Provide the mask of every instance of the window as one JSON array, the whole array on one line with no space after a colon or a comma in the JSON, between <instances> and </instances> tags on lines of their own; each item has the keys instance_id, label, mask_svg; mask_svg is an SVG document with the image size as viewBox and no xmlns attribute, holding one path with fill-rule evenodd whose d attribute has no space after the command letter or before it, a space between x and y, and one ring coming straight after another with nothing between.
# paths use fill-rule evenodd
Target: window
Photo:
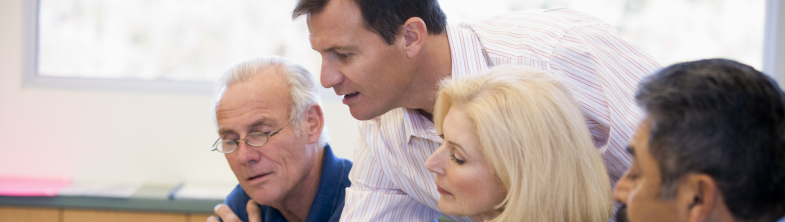
<instances>
[{"instance_id":1,"label":"window","mask_svg":"<svg viewBox=\"0 0 785 222\"><path fill-rule=\"evenodd\" d=\"M613 25L623 38L642 48L664 66L679 62L707 58L719 57L733 59L752 66L760 70L762 66L765 13L766 0L582 0L485 0L481 1L471 0L442 0L441 4L447 14L450 21L459 21L473 17L494 15L503 12L509 12L529 9L567 7L592 15Z\"/></svg>"},{"instance_id":2,"label":"window","mask_svg":"<svg viewBox=\"0 0 785 222\"><path fill-rule=\"evenodd\" d=\"M77 80L127 80L146 82L176 82L209 85L233 64L256 56L275 55L287 57L318 75L321 58L310 47L305 19L291 20L291 11L296 1L227 0L223 1L158 0L121 1L117 0L41 0L31 8L37 8L37 46L35 50L33 70L35 78L47 78ZM466 19L528 9L568 7L593 15L614 25L622 36L651 54L663 65L703 58L723 57L738 60L758 68L762 67L765 8L765 0L525 0L443 0L439 2L447 14L449 22L459 22Z\"/></svg>"},{"instance_id":3,"label":"window","mask_svg":"<svg viewBox=\"0 0 785 222\"><path fill-rule=\"evenodd\" d=\"M277 55L284 56L308 67L319 61L318 55L311 50L308 40L308 33L304 20L292 21L290 13L295 1L228 0L224 1L159 0L120 1L116 0L40 0L39 29L37 59L37 72L39 76L82 78L177 81L194 82L212 82L233 64L261 55Z\"/></svg>"}]
</instances>

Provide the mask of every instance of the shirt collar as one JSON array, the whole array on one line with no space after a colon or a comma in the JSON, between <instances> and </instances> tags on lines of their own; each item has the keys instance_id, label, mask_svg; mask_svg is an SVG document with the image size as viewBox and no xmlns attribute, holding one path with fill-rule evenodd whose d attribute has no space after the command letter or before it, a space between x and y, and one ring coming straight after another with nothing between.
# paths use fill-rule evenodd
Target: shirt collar
<instances>
[{"instance_id":1,"label":"shirt collar","mask_svg":"<svg viewBox=\"0 0 785 222\"><path fill-rule=\"evenodd\" d=\"M451 51L452 68L451 73L452 79L458 79L471 76L478 76L486 72L489 68L488 58L478 37L474 32L471 27L465 24L453 25L448 23L446 28L450 51Z\"/></svg>"},{"instance_id":2,"label":"shirt collar","mask_svg":"<svg viewBox=\"0 0 785 222\"><path fill-rule=\"evenodd\" d=\"M341 200L343 196L340 191L346 187L349 187L350 183L348 179L348 171L347 167L351 169L351 164L347 164L332 153L331 148L329 144L324 147L323 154L323 161L321 171L321 176L318 189L311 206L305 222L320 221L325 221L325 218L331 218L336 213L340 214L342 211L337 208L343 206ZM269 222L282 222L286 220L278 210L272 207L263 205L259 205L263 213L262 221Z\"/></svg>"},{"instance_id":3,"label":"shirt collar","mask_svg":"<svg viewBox=\"0 0 785 222\"><path fill-rule=\"evenodd\" d=\"M406 135L407 143L409 143L412 136L417 137L434 141L440 143L444 142L443 141L436 132L435 128L434 123L423 116L416 110L403 108L403 119L404 127Z\"/></svg>"},{"instance_id":4,"label":"shirt collar","mask_svg":"<svg viewBox=\"0 0 785 222\"><path fill-rule=\"evenodd\" d=\"M329 144L324 147L323 154L323 161L321 171L319 186L315 197L305 221L319 221L325 218L330 218L336 211L337 206L340 201L341 197L339 196L342 182L348 177L346 167L350 167L333 154L329 145ZM342 187L348 187L348 184Z\"/></svg>"},{"instance_id":5,"label":"shirt collar","mask_svg":"<svg viewBox=\"0 0 785 222\"><path fill-rule=\"evenodd\" d=\"M488 59L477 36L468 25L456 25L447 24L446 30L450 49L452 62L451 75L452 79L458 79L473 76L478 76L485 72L489 69ZM421 115L416 110L403 108L404 126L406 135L407 143L409 143L412 136L419 137L440 143L444 143L442 139L437 133L433 122Z\"/></svg>"}]
</instances>

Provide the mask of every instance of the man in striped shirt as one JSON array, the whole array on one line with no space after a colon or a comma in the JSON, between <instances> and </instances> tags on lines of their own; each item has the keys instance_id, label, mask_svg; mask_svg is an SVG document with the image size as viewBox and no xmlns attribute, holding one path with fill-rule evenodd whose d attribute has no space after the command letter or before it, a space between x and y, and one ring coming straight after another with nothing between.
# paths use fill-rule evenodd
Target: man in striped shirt
<instances>
[{"instance_id":1,"label":"man in striped shirt","mask_svg":"<svg viewBox=\"0 0 785 222\"><path fill-rule=\"evenodd\" d=\"M440 195L434 183L434 175L425 168L426 159L444 142L436 133L431 118L439 81L446 78L462 78L483 73L491 67L499 65L523 65L541 69L560 76L579 102L596 146L604 161L612 182L616 181L629 166L630 158L624 149L642 115L632 96L641 77L660 68L653 58L635 46L623 40L611 26L597 19L573 10L562 9L519 12L472 20L456 25L448 23L436 0L299 0L293 14L295 18L306 14L312 47L322 55L321 84L343 96L343 103L349 106L352 116L359 120L360 135L354 155L355 166L350 173L351 187L347 189L342 221L431 221L440 215L437 203ZM465 217L450 217L458 221L472 221Z\"/></svg>"}]
</instances>

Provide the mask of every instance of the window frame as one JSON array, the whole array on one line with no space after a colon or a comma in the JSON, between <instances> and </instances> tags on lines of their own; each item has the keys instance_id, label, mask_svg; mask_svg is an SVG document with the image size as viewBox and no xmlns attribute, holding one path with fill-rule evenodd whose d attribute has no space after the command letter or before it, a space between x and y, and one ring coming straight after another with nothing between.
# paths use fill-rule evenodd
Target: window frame
<instances>
[{"instance_id":1,"label":"window frame","mask_svg":"<svg viewBox=\"0 0 785 222\"><path fill-rule=\"evenodd\" d=\"M160 93L177 94L200 95L212 95L216 92L214 83L200 82L185 82L158 80L150 81L126 79L109 79L54 77L39 75L37 68L38 62L38 57L39 41L38 37L39 25L38 19L40 10L39 5L41 0L27 0L23 2L23 48L23 87L30 88L61 89L96 91L127 92L142 93Z\"/></svg>"},{"instance_id":2,"label":"window frame","mask_svg":"<svg viewBox=\"0 0 785 222\"><path fill-rule=\"evenodd\" d=\"M763 62L763 72L778 81L781 87L785 86L785 64L781 64L785 61L785 53L782 51L785 50L785 42L782 41L785 39L785 29L782 28L780 22L785 20L785 14L782 10L785 5L779 0L766 0L766 9L764 35Z\"/></svg>"},{"instance_id":3,"label":"window frame","mask_svg":"<svg viewBox=\"0 0 785 222\"><path fill-rule=\"evenodd\" d=\"M216 91L213 83L195 82L183 82L159 80L151 81L124 79L69 78L65 77L50 77L38 75L37 65L38 51L38 30L39 26L38 19L40 0L25 0L23 4L23 86L31 88L64 89L90 90L124 92L163 93L211 95ZM781 40L785 38L785 29L779 28L779 21L785 21L783 13L781 9L784 5L777 0L766 0L766 9L764 35L763 60L763 72L769 74L780 82L785 82L785 64L778 66L778 61L785 61L785 53L778 52L778 48L785 48L785 43ZM320 89L323 99L340 100L330 89Z\"/></svg>"}]
</instances>

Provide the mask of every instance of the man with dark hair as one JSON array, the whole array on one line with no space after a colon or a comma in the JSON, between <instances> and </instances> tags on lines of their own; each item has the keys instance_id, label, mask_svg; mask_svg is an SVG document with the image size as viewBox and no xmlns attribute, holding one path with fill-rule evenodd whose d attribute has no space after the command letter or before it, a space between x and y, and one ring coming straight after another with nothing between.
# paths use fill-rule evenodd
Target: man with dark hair
<instances>
[{"instance_id":1,"label":"man with dark hair","mask_svg":"<svg viewBox=\"0 0 785 222\"><path fill-rule=\"evenodd\" d=\"M434 175L425 168L426 159L444 142L436 133L431 117L440 80L447 78L462 78L482 74L491 67L499 65L523 65L547 71L562 77L580 103L595 143L605 163L612 181L616 181L629 166L630 156L623 150L641 116L632 98L637 83L641 77L659 68L652 58L635 46L621 39L612 26L586 14L567 9L526 11L473 20L460 24L448 24L437 0L299 0L293 14L294 18L306 15L312 48L322 55L321 82L324 87L333 88L356 119L360 120L360 136L354 156L356 166L350 173L351 187L347 189L346 204L342 214L343 221L431 221L440 215L437 204L440 195L434 183ZM472 221L466 217L450 217L455 220Z\"/></svg>"},{"instance_id":2,"label":"man with dark hair","mask_svg":"<svg viewBox=\"0 0 785 222\"><path fill-rule=\"evenodd\" d=\"M781 90L773 80L749 66L728 60L714 59L676 64L659 71L641 82L636 98L646 114L645 120L639 126L628 150L634 158L630 169L618 183L614 191L614 197L626 205L618 215L620 221L691 221L775 221L785 216L785 101Z\"/></svg>"}]
</instances>

